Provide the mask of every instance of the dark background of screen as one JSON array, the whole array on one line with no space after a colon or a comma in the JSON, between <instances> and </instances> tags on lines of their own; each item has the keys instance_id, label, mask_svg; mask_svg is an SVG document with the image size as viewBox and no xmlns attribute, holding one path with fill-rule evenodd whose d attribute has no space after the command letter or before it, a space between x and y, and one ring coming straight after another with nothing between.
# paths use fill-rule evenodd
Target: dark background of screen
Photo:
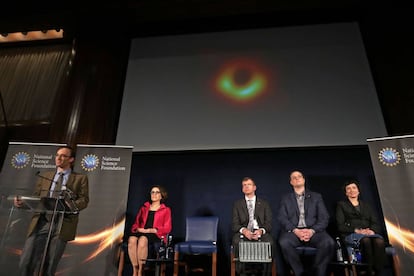
<instances>
[{"instance_id":1,"label":"dark background of screen","mask_svg":"<svg viewBox=\"0 0 414 276\"><path fill-rule=\"evenodd\" d=\"M184 35L136 38L132 42L116 144L135 146L133 151L258 148L309 146L354 145L365 144L367 138L385 136L386 131L357 23L330 24ZM238 103L217 95L210 84L223 64L238 58L247 58L258 61L269 74L270 88L269 92L250 102Z\"/></svg>"}]
</instances>

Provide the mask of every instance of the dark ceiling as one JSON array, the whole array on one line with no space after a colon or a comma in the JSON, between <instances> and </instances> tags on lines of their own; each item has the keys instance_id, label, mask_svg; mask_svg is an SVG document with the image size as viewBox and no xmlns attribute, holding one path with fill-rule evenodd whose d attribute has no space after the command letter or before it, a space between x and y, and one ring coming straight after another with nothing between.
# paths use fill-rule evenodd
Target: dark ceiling
<instances>
[{"instance_id":1,"label":"dark ceiling","mask_svg":"<svg viewBox=\"0 0 414 276\"><path fill-rule=\"evenodd\" d=\"M287 0L133 0L86 1L67 0L57 1L31 1L16 0L2 3L2 14L0 18L0 33L58 28L63 28L68 40L75 37L108 41L108 37L117 44L117 38L126 39L145 36L208 32L255 28L346 22L358 22L385 117L391 134L413 133L414 118L411 113L414 98L412 88L412 65L414 61L413 22L413 9L402 6L396 7L389 3L383 4L379 2L348 0L326 1L305 0L301 1Z\"/></svg>"},{"instance_id":2,"label":"dark ceiling","mask_svg":"<svg viewBox=\"0 0 414 276\"><path fill-rule=\"evenodd\" d=\"M404 9L398 11L388 7L382 7L376 4L375 8L364 1L351 0L347 1L281 1L259 0L254 1L240 0L131 0L104 2L97 4L81 4L71 1L48 1L24 3L18 0L4 8L0 21L0 32L8 32L52 28L63 28L72 32L116 32L133 37L151 35L186 33L262 27L325 23L345 21L360 21L372 16L379 16L383 14L401 13Z\"/></svg>"}]
</instances>

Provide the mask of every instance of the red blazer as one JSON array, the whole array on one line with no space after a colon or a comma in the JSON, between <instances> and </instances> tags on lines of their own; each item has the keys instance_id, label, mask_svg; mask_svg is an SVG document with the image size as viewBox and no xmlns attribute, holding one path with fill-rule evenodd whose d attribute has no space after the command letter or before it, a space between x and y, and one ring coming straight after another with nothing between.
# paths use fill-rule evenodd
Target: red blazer
<instances>
[{"instance_id":1,"label":"red blazer","mask_svg":"<svg viewBox=\"0 0 414 276\"><path fill-rule=\"evenodd\" d=\"M171 209L164 204L161 204L159 209L154 213L154 219L153 228L156 228L158 230L156 234L159 238L164 237L166 243L167 239L167 235L171 232L172 228ZM139 210L135 220L135 223L132 225L131 232L136 233L138 230L138 228L144 228L147 220L150 207L150 202L145 202L143 206Z\"/></svg>"}]
</instances>

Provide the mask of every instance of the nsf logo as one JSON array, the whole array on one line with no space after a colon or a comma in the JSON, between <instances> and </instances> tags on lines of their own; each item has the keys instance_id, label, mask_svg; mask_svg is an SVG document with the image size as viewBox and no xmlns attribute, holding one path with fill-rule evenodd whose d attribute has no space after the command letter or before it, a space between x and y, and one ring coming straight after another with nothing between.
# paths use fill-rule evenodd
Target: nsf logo
<instances>
[{"instance_id":1,"label":"nsf logo","mask_svg":"<svg viewBox=\"0 0 414 276\"><path fill-rule=\"evenodd\" d=\"M396 150L392 148L383 148L379 153L379 159L382 164L386 166L391 167L398 165L401 159L400 153Z\"/></svg>"},{"instance_id":2,"label":"nsf logo","mask_svg":"<svg viewBox=\"0 0 414 276\"><path fill-rule=\"evenodd\" d=\"M30 157L28 153L24 152L19 152L12 156L11 164L14 168L19 169L25 168L29 163L30 161Z\"/></svg>"},{"instance_id":3,"label":"nsf logo","mask_svg":"<svg viewBox=\"0 0 414 276\"><path fill-rule=\"evenodd\" d=\"M81 165L82 169L89 172L94 170L98 167L99 163L99 159L96 155L92 154L88 154L83 157L81 161Z\"/></svg>"}]
</instances>

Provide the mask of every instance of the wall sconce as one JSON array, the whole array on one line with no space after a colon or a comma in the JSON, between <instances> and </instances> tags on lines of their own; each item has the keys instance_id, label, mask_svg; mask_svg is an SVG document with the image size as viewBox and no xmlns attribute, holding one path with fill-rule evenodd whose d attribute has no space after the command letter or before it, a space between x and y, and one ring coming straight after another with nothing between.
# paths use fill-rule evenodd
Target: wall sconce
<instances>
[{"instance_id":1,"label":"wall sconce","mask_svg":"<svg viewBox=\"0 0 414 276\"><path fill-rule=\"evenodd\" d=\"M58 39L62 39L63 37L63 29L50 29L52 30L31 31L27 31L10 33L6 33L4 32L0 34L0 43L18 42L27 41L43 40Z\"/></svg>"}]
</instances>

